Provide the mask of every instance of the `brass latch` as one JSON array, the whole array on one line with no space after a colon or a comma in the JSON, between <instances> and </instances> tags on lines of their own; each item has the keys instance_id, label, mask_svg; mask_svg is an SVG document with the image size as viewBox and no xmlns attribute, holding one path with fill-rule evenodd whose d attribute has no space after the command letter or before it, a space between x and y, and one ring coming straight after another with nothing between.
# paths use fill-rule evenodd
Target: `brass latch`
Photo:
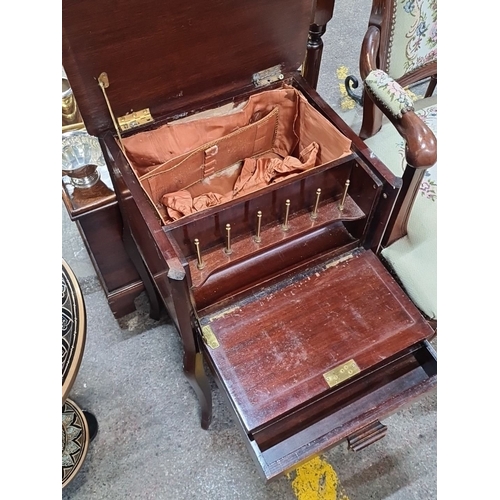
<instances>
[{"instance_id":1,"label":"brass latch","mask_svg":"<svg viewBox=\"0 0 500 500\"><path fill-rule=\"evenodd\" d=\"M124 116L118 117L118 122L119 126L122 131L126 131L154 121L151 115L149 107L148 108L135 112L128 113Z\"/></svg>"},{"instance_id":2,"label":"brass latch","mask_svg":"<svg viewBox=\"0 0 500 500\"><path fill-rule=\"evenodd\" d=\"M210 325L204 325L206 326L202 326L202 337L204 341L210 348L215 349L219 347L219 343Z\"/></svg>"}]
</instances>

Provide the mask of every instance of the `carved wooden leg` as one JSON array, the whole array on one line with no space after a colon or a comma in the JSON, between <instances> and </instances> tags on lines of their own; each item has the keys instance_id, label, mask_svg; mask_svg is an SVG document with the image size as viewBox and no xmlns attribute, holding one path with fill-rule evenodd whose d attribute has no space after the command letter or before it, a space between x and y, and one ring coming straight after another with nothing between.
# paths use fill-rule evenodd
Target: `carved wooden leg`
<instances>
[{"instance_id":1,"label":"carved wooden leg","mask_svg":"<svg viewBox=\"0 0 500 500\"><path fill-rule=\"evenodd\" d=\"M203 355L201 352L197 352L194 356L185 353L184 360L184 372L197 396L202 410L201 421L201 427L206 430L209 428L212 417L212 399L211 390L208 379L206 376L204 369Z\"/></svg>"},{"instance_id":2,"label":"carved wooden leg","mask_svg":"<svg viewBox=\"0 0 500 500\"><path fill-rule=\"evenodd\" d=\"M326 25L319 26L313 23L310 27L305 62L304 60L302 73L304 77L312 87L316 89L318 81L321 62L323 49L323 44L322 37L326 30Z\"/></svg>"},{"instance_id":3,"label":"carved wooden leg","mask_svg":"<svg viewBox=\"0 0 500 500\"><path fill-rule=\"evenodd\" d=\"M150 305L150 317L155 320L160 320L161 306L155 286L153 282L138 250L129 228L125 222L123 225L123 234L122 238L125 249L143 282L147 293Z\"/></svg>"},{"instance_id":4,"label":"carved wooden leg","mask_svg":"<svg viewBox=\"0 0 500 500\"><path fill-rule=\"evenodd\" d=\"M177 323L184 349L183 366L185 374L199 400L202 414L201 419L201 427L206 430L209 426L212 418L212 397L210 385L204 369L203 354L197 347L195 336L191 321L191 305L185 275L182 279L176 279L169 277L172 293L172 298L177 315Z\"/></svg>"}]
</instances>

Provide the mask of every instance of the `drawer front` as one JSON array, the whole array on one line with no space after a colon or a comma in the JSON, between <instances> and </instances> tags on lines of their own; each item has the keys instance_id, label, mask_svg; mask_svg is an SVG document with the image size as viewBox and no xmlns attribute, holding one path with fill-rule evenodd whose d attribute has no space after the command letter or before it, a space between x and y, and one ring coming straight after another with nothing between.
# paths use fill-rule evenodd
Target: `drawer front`
<instances>
[{"instance_id":1,"label":"drawer front","mask_svg":"<svg viewBox=\"0 0 500 500\"><path fill-rule=\"evenodd\" d=\"M287 438L268 448L262 447L250 436L248 444L253 458L263 478L267 480L272 480L293 469L317 455L347 440L351 441L350 437L369 427L374 427L377 422L396 412L401 408L436 390L437 384L437 359L436 354L428 342L424 341L410 356L398 363L398 369L386 378L384 383L376 386L353 398L339 409L333 407L331 413ZM369 377L364 383L372 385ZM391 371L397 367L393 366Z\"/></svg>"}]
</instances>

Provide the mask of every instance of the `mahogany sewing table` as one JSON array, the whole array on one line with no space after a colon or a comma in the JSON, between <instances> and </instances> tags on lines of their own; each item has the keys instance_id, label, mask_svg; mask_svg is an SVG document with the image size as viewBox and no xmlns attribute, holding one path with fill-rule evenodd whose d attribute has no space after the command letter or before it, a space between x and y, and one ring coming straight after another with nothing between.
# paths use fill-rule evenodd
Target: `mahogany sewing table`
<instances>
[{"instance_id":1,"label":"mahogany sewing table","mask_svg":"<svg viewBox=\"0 0 500 500\"><path fill-rule=\"evenodd\" d=\"M84 4L63 0L63 62L89 133L99 138L123 221L125 245L153 303L164 305L180 335L184 350L183 369L200 401L202 428L209 428L212 415L209 376L213 377L225 399L258 470L267 481L277 477L317 454L346 440L357 451L383 437L387 430L380 420L437 387L437 356L428 341L434 332L378 258L379 245L401 184L297 71L305 58L310 26L314 22L316 2L305 0L186 2L123 1L118 11L108 12L109 4L91 0Z\"/></svg>"}]
</instances>

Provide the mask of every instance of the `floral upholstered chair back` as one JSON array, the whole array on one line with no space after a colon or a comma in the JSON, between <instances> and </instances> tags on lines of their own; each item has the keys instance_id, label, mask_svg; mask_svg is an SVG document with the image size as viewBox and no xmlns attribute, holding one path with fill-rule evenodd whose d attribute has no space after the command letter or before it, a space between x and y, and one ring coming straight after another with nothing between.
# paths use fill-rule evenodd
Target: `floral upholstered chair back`
<instances>
[{"instance_id":1,"label":"floral upholstered chair back","mask_svg":"<svg viewBox=\"0 0 500 500\"><path fill-rule=\"evenodd\" d=\"M384 236L380 253L397 276L410 297L430 321L437 321L437 94L435 90L437 83L437 0L373 0L370 18L360 54L360 73L364 83L363 120L359 134L377 157L397 176L402 178L403 184Z\"/></svg>"},{"instance_id":2,"label":"floral upholstered chair back","mask_svg":"<svg viewBox=\"0 0 500 500\"><path fill-rule=\"evenodd\" d=\"M398 80L405 75L412 74L418 79L418 72L433 63L437 63L437 0L388 0L392 5L392 18L388 28L388 46L386 52L385 70L393 79Z\"/></svg>"}]
</instances>

